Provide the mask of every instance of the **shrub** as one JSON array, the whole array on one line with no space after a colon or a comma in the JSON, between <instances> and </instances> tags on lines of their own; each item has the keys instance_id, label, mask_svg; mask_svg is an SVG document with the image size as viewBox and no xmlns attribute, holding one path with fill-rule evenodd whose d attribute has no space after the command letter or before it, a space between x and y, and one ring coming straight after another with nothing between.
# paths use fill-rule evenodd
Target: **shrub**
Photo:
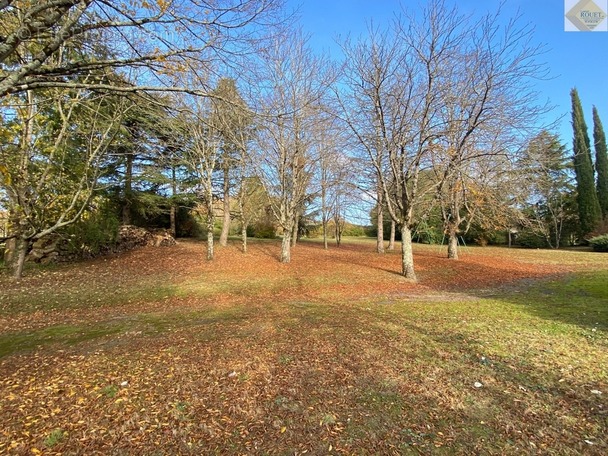
<instances>
[{"instance_id":1,"label":"shrub","mask_svg":"<svg viewBox=\"0 0 608 456\"><path fill-rule=\"evenodd\" d=\"M608 252L608 234L598 236L594 237L589 240L589 243L592 247L594 251L601 252Z\"/></svg>"},{"instance_id":2,"label":"shrub","mask_svg":"<svg viewBox=\"0 0 608 456\"><path fill-rule=\"evenodd\" d=\"M86 258L87 257L95 256L107 249L112 247L116 243L120 222L115 210L110 201L102 198L98 198L93 201L89 210L84 213L80 220L77 223L67 226L63 233L68 240L67 245L68 251L77 256Z\"/></svg>"},{"instance_id":3,"label":"shrub","mask_svg":"<svg viewBox=\"0 0 608 456\"><path fill-rule=\"evenodd\" d=\"M364 226L347 223L344 228L343 231L343 236L359 237L363 237L366 236L366 232ZM390 224L389 226L389 235L390 233Z\"/></svg>"},{"instance_id":4,"label":"shrub","mask_svg":"<svg viewBox=\"0 0 608 456\"><path fill-rule=\"evenodd\" d=\"M529 231L522 231L517 235L515 243L523 247L530 248L547 248L548 246L547 242L545 238L533 232Z\"/></svg>"},{"instance_id":5,"label":"shrub","mask_svg":"<svg viewBox=\"0 0 608 456\"><path fill-rule=\"evenodd\" d=\"M263 221L260 221L254 225L254 237L258 238L267 239L274 239L276 236L276 228L274 224Z\"/></svg>"}]
</instances>

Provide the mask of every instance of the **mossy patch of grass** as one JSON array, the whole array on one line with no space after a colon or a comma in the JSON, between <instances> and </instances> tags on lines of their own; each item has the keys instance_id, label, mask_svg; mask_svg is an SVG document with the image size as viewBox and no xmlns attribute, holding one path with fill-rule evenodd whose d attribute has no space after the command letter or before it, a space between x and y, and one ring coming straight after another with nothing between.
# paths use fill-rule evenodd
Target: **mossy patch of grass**
<instances>
[{"instance_id":1,"label":"mossy patch of grass","mask_svg":"<svg viewBox=\"0 0 608 456\"><path fill-rule=\"evenodd\" d=\"M44 441L44 445L48 448L52 448L63 441L65 439L66 435L66 434L63 430L59 429L55 429L48 435Z\"/></svg>"},{"instance_id":2,"label":"mossy patch of grass","mask_svg":"<svg viewBox=\"0 0 608 456\"><path fill-rule=\"evenodd\" d=\"M110 336L118 337L123 334L132 333L150 336L162 334L170 331L198 326L205 328L215 324L225 324L242 319L246 314L245 309L236 307L223 310L219 309L213 309L205 311L137 314L123 319L115 319L87 325L57 325L35 330L0 334L0 358L16 353L26 352L40 347L58 344L64 346L72 346Z\"/></svg>"},{"instance_id":3,"label":"mossy patch of grass","mask_svg":"<svg viewBox=\"0 0 608 456\"><path fill-rule=\"evenodd\" d=\"M88 325L84 326L74 325L58 325L36 330L13 333L7 333L0 335L0 358L13 354L30 351L38 347L55 344L59 344L69 346L111 335L119 333L125 330L126 326L124 323L115 322L96 325Z\"/></svg>"},{"instance_id":4,"label":"mossy patch of grass","mask_svg":"<svg viewBox=\"0 0 608 456\"><path fill-rule=\"evenodd\" d=\"M12 290L4 293L0 298L0 306L3 312L9 315L23 313L29 313L37 311L47 311L89 309L97 307L117 307L127 304L140 301L155 302L172 297L176 294L176 289L172 284L156 283L148 283L144 282L110 289L97 285L83 284L62 288L39 288L23 289L18 291Z\"/></svg>"}]
</instances>

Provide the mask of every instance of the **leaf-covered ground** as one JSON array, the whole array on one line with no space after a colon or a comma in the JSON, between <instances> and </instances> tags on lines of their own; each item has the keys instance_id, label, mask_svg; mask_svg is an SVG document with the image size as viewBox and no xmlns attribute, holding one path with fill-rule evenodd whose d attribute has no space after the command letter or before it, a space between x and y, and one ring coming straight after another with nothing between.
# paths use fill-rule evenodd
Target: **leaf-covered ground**
<instances>
[{"instance_id":1,"label":"leaf-covered ground","mask_svg":"<svg viewBox=\"0 0 608 456\"><path fill-rule=\"evenodd\" d=\"M245 256L238 251L238 244L218 249L216 261L206 263L203 243L183 242L172 248L146 248L116 257L60 267L27 271L27 277L17 284L0 275L0 454L162 454L604 454L608 453L608 266L605 255L570 251L559 252L479 248L465 248L460 262L447 261L437 246L415 246L419 284L408 283L399 276L399 253L374 254L372 242L353 242L325 252L317 242L302 243L295 248L291 265L278 264L278 242L256 241Z\"/></svg>"}]
</instances>

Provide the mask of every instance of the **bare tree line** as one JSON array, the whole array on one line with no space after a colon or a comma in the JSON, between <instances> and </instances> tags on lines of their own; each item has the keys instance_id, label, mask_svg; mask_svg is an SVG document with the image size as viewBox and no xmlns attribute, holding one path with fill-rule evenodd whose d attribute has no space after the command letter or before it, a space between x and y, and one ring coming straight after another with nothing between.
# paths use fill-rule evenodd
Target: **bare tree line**
<instances>
[{"instance_id":1,"label":"bare tree line","mask_svg":"<svg viewBox=\"0 0 608 456\"><path fill-rule=\"evenodd\" d=\"M82 179L69 188L60 189L75 203L58 205L58 211L36 228L32 214L38 200L33 189L45 193L44 179L58 176L41 168L26 177L23 173L75 142L58 134L56 143L43 150L35 146L49 120L35 111L54 95L60 100L54 109L63 123L59 131L81 126L87 110L107 123L91 121L87 125L99 134L89 140L91 151L81 156L104 157L124 135L123 123L132 106L157 106L164 126L155 132L165 167L172 168L172 194L176 194L178 181L196 193L205 220L208 260L213 258L217 200L223 202L222 245L226 244L232 216L241 221L244 252L247 245L247 227L264 206L271 211L283 234L280 262L289 262L307 206L319 209L325 249L328 245L328 224L332 220L339 246L347 208L371 197L377 210L378 228L377 252L384 252L383 217L391 221L389 249L393 249L396 229L401 237L402 275L416 281L411 233L432 207L439 207L450 258L457 258L458 236L502 201L488 196L500 192L496 169L513 161L543 109L535 104L537 97L528 82L544 73L537 61L543 50L531 44L532 31L515 20L500 26L500 13L472 20L447 7L441 0L432 0L418 18L405 12L385 27L369 26L368 37L341 42L344 60L336 63L312 50L305 35L282 15L279 3L269 0L228 1L218 4L203 1L134 3L131 11L104 1L44 1L34 5L23 1L0 3L0 22L5 40L0 44L0 94L5 115L21 119L21 127L9 135L13 146L3 148L4 167L0 167L3 201L11 217L10 239L20 240L19 257L25 255L30 242L79 219L98 187L100 167L96 157L78 169ZM14 186L20 172L22 189Z\"/></svg>"}]
</instances>

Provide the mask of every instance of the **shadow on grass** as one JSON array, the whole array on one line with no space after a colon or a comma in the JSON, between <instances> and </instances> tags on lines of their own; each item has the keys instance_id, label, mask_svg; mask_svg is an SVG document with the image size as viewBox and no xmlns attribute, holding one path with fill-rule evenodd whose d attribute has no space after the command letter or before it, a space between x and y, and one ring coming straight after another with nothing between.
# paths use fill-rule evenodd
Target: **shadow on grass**
<instances>
[{"instance_id":1,"label":"shadow on grass","mask_svg":"<svg viewBox=\"0 0 608 456\"><path fill-rule=\"evenodd\" d=\"M15 354L26 353L39 348L50 346L68 347L91 341L99 340L104 338L117 339L124 335L139 336L161 336L172 331L195 327L200 327L199 332L206 333L208 328L214 327L220 324L228 324L244 320L250 314L248 310L243 308L233 307L228 309L212 309L205 311L137 314L91 324L75 325L56 325L34 330L0 334L0 359ZM128 339L125 343L132 343Z\"/></svg>"},{"instance_id":2,"label":"shadow on grass","mask_svg":"<svg viewBox=\"0 0 608 456\"><path fill-rule=\"evenodd\" d=\"M539 280L527 281L508 287L496 296L518 306L524 311L533 316L548 320L572 325L591 332L601 331L608 334L608 271L593 271L581 273L564 275L560 277L547 280Z\"/></svg>"}]
</instances>

